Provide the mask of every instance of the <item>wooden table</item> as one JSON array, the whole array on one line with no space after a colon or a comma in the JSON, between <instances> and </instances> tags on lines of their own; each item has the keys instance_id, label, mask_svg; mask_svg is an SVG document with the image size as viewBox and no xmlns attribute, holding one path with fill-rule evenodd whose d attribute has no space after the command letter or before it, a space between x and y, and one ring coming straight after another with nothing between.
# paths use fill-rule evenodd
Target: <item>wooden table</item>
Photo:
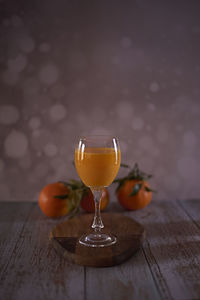
<instances>
[{"instance_id":1,"label":"wooden table","mask_svg":"<svg viewBox=\"0 0 200 300\"><path fill-rule=\"evenodd\" d=\"M50 220L42 215L36 203L0 203L0 299L26 300L39 299L44 300L49 299L58 300L65 299L103 300L134 299L139 300L148 299L152 300L163 299L192 300L200 299L200 200L176 201L172 200L168 202L154 201L145 209L135 212L126 212L125 214L140 222L145 226L147 233L147 238L141 250L130 259L121 265L109 268L88 268L70 264L57 254L48 241L49 230L61 220ZM120 208L115 205L112 209L120 212Z\"/></svg>"}]
</instances>

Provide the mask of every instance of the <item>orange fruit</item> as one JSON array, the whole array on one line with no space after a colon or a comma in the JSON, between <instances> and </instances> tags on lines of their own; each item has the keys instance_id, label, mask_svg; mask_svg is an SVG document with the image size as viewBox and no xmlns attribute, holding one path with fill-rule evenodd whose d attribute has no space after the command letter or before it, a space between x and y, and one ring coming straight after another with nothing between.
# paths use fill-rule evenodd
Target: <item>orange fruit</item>
<instances>
[{"instance_id":1,"label":"orange fruit","mask_svg":"<svg viewBox=\"0 0 200 300\"><path fill-rule=\"evenodd\" d=\"M95 211L95 207L94 198L92 193L90 189L89 189L85 191L82 197L80 205L81 205L82 209L83 209L88 212L91 213ZM109 202L109 194L107 189L105 188L104 187L102 194L100 208L101 211L105 209L107 206Z\"/></svg>"},{"instance_id":2,"label":"orange fruit","mask_svg":"<svg viewBox=\"0 0 200 300\"><path fill-rule=\"evenodd\" d=\"M69 207L67 199L67 195L69 194L69 190L67 186L60 182L55 182L57 183L52 183L45 186L41 191L39 195L38 202L39 206L41 210L46 216L54 218L56 217L60 217L66 215L69 211Z\"/></svg>"},{"instance_id":3,"label":"orange fruit","mask_svg":"<svg viewBox=\"0 0 200 300\"><path fill-rule=\"evenodd\" d=\"M132 210L142 209L143 208L149 204L152 198L152 192L149 185L146 181L142 180L138 180L132 179L134 180L126 180L123 184L117 191L117 197L119 202L125 209ZM131 197L131 194L135 186L137 186L135 190L139 190L133 195ZM137 187L140 187L140 189L137 189Z\"/></svg>"},{"instance_id":4,"label":"orange fruit","mask_svg":"<svg viewBox=\"0 0 200 300\"><path fill-rule=\"evenodd\" d=\"M139 169L139 167L137 163L135 163L134 167L130 170L128 174L124 177L114 180L114 182L118 183L118 185L116 191L117 197L119 202L125 209L132 210L142 209L143 208L149 204L152 198L152 192L154 192L150 187L147 181L149 179L153 176L148 174L147 174ZM130 168L129 166L125 164L121 164L121 166L126 168Z\"/></svg>"}]
</instances>

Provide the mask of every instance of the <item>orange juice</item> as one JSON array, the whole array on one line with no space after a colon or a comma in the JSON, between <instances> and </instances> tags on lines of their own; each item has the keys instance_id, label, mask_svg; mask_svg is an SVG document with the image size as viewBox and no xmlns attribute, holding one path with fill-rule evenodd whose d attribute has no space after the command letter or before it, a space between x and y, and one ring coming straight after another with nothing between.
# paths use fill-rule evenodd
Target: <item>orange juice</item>
<instances>
[{"instance_id":1,"label":"orange juice","mask_svg":"<svg viewBox=\"0 0 200 300\"><path fill-rule=\"evenodd\" d=\"M77 171L81 179L86 186L93 187L105 187L110 185L116 176L120 167L121 155L120 151L113 148L105 148L91 147L93 148L77 149L75 151L75 163Z\"/></svg>"}]
</instances>

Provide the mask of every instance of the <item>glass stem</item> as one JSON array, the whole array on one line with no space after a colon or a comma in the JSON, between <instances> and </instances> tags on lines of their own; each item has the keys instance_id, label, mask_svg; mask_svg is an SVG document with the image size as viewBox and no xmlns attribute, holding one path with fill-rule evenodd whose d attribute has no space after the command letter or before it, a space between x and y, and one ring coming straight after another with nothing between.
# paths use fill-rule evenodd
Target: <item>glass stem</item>
<instances>
[{"instance_id":1,"label":"glass stem","mask_svg":"<svg viewBox=\"0 0 200 300\"><path fill-rule=\"evenodd\" d=\"M96 233L100 233L102 228L104 228L104 226L101 218L100 207L101 201L102 191L101 189L95 190L97 189L91 189L92 192L94 197L95 207L95 213L92 225L92 227Z\"/></svg>"}]
</instances>

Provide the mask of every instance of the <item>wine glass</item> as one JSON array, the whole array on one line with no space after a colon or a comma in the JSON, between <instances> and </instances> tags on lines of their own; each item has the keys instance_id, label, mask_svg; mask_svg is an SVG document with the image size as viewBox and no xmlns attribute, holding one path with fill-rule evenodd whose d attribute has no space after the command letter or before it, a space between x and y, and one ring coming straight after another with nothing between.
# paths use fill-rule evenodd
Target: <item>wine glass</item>
<instances>
[{"instance_id":1,"label":"wine glass","mask_svg":"<svg viewBox=\"0 0 200 300\"><path fill-rule=\"evenodd\" d=\"M118 172L120 166L121 156L118 139L115 137L99 135L100 136L89 136L80 138L78 145L75 149L75 164L77 172L79 176L85 185L90 188L94 196L95 206L95 213L92 225L93 233L87 234L80 237L79 242L80 243L86 246L95 247L102 247L109 246L115 244L117 240L114 235L102 233L101 230L104 226L101 218L100 209L100 203L103 189L111 184L115 178Z\"/></svg>"}]
</instances>

